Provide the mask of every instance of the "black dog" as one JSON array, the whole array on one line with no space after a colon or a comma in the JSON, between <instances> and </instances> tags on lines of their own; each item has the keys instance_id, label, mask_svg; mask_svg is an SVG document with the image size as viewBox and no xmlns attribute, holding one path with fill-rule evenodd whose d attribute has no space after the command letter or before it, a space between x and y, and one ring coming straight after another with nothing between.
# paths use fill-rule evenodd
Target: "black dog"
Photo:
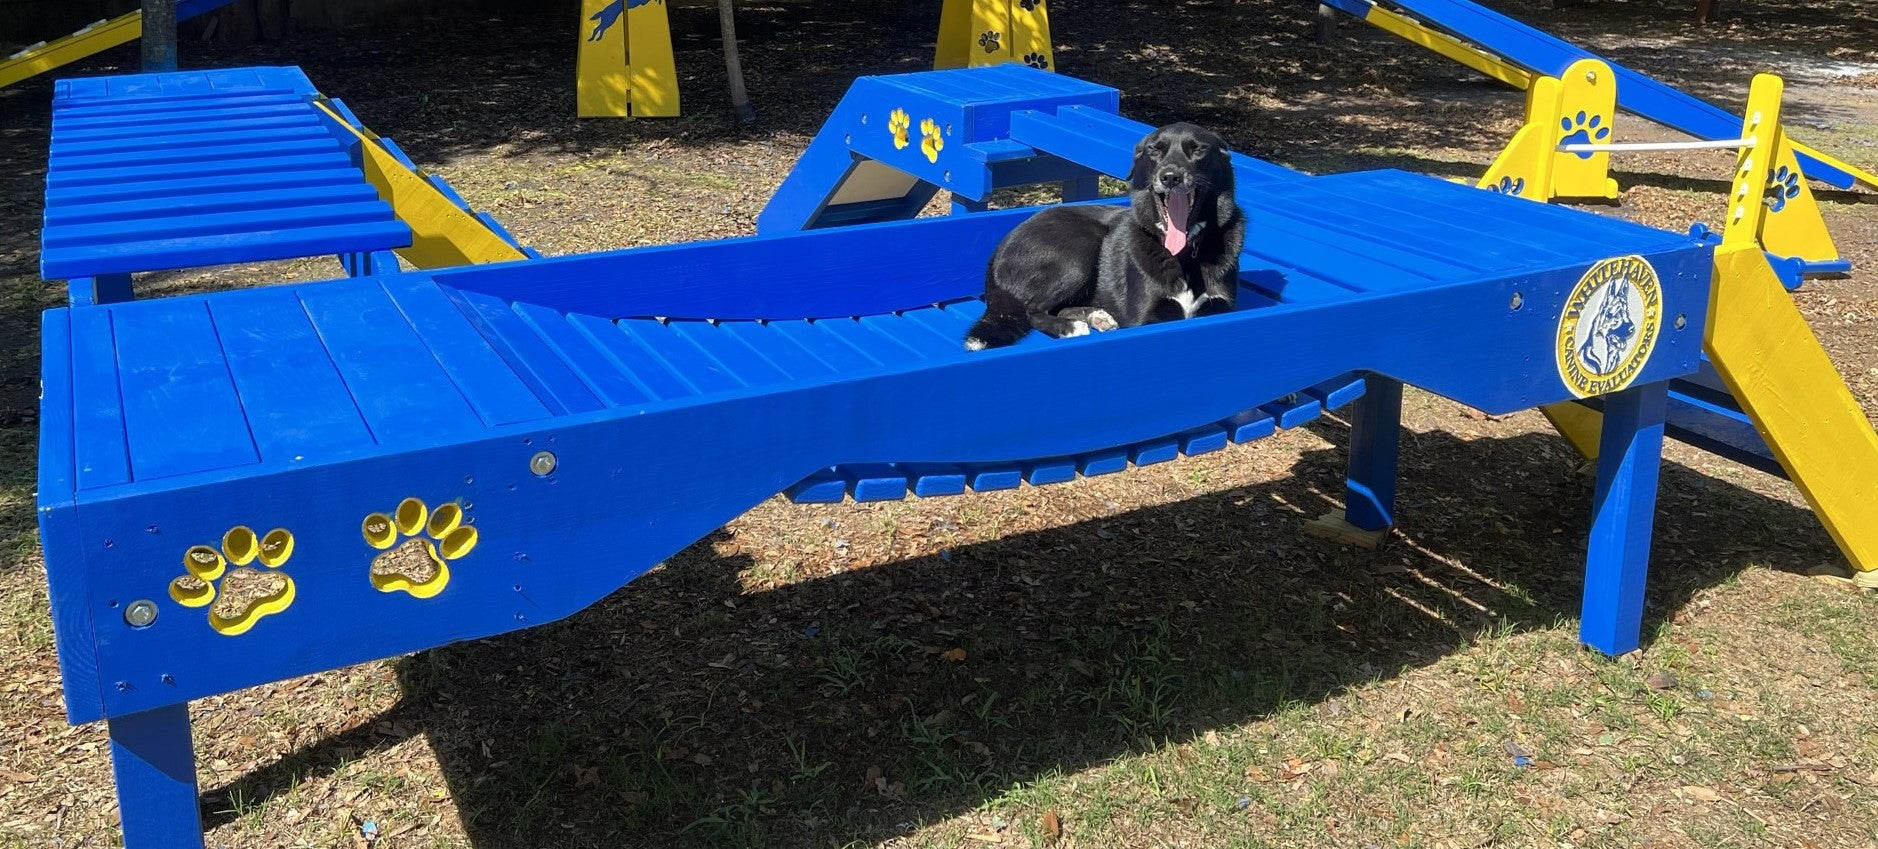
<instances>
[{"instance_id":1,"label":"black dog","mask_svg":"<svg viewBox=\"0 0 1878 849\"><path fill-rule=\"evenodd\" d=\"M969 330L964 347L975 351L1014 344L1033 327L1053 337L1086 335L1092 328L1104 330L1231 311L1235 306L1245 221L1233 198L1234 184L1227 145L1217 134L1186 122L1157 129L1137 143L1130 176L1131 204L1127 207L1099 205L1053 207L1039 212L1009 233L994 252L987 275L984 316Z\"/></svg>"}]
</instances>

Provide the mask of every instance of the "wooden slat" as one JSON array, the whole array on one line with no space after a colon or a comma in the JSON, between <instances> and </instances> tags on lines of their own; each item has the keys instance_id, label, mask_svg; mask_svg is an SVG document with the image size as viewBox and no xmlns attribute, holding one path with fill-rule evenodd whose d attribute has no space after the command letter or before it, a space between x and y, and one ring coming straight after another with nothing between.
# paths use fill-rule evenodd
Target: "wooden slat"
<instances>
[{"instance_id":1,"label":"wooden slat","mask_svg":"<svg viewBox=\"0 0 1878 849\"><path fill-rule=\"evenodd\" d=\"M384 277L381 286L416 331L440 365L486 425L497 426L549 418L551 412L432 280L420 275L407 274Z\"/></svg>"},{"instance_id":2,"label":"wooden slat","mask_svg":"<svg viewBox=\"0 0 1878 849\"><path fill-rule=\"evenodd\" d=\"M636 381L650 396L661 399L683 398L697 393L697 389L677 376L668 365L654 355L646 348L630 339L610 321L593 316L573 315L568 317L577 330L594 342L611 363Z\"/></svg>"},{"instance_id":3,"label":"wooden slat","mask_svg":"<svg viewBox=\"0 0 1878 849\"><path fill-rule=\"evenodd\" d=\"M550 408L556 412L584 412L600 409L604 404L595 393L506 301L477 293L451 290L447 293L484 337Z\"/></svg>"},{"instance_id":4,"label":"wooden slat","mask_svg":"<svg viewBox=\"0 0 1878 849\"><path fill-rule=\"evenodd\" d=\"M518 302L514 307L515 312L551 346L567 368L580 379L587 388L613 406L635 405L651 400L652 396L609 361L589 339L574 328L563 315L555 311Z\"/></svg>"},{"instance_id":5,"label":"wooden slat","mask_svg":"<svg viewBox=\"0 0 1878 849\"><path fill-rule=\"evenodd\" d=\"M80 490L125 483L131 479L124 410L120 389L113 327L110 312L105 309L80 309L69 313L70 367L72 434L76 464L76 487Z\"/></svg>"},{"instance_id":6,"label":"wooden slat","mask_svg":"<svg viewBox=\"0 0 1878 849\"><path fill-rule=\"evenodd\" d=\"M788 337L762 322L750 321L728 321L718 325L718 331L744 344L775 367L794 379L814 378L834 374L835 369L817 358Z\"/></svg>"},{"instance_id":7,"label":"wooden slat","mask_svg":"<svg viewBox=\"0 0 1878 849\"><path fill-rule=\"evenodd\" d=\"M765 386L782 382L787 378L782 372L747 346L724 334L712 323L699 320L673 320L667 327L673 334L698 348L746 386Z\"/></svg>"},{"instance_id":8,"label":"wooden slat","mask_svg":"<svg viewBox=\"0 0 1878 849\"><path fill-rule=\"evenodd\" d=\"M699 392L715 392L739 388L744 385L721 365L697 348L675 335L662 323L649 319L626 319L616 322L617 329L631 341L641 346L673 373Z\"/></svg>"},{"instance_id":9,"label":"wooden slat","mask_svg":"<svg viewBox=\"0 0 1878 849\"><path fill-rule=\"evenodd\" d=\"M263 460L288 462L319 458L322 453L372 445L373 437L297 297L289 288L266 288L230 293L207 302L259 454Z\"/></svg>"},{"instance_id":10,"label":"wooden slat","mask_svg":"<svg viewBox=\"0 0 1878 849\"><path fill-rule=\"evenodd\" d=\"M301 287L297 293L362 415L379 443L433 445L442 436L481 429L481 421L404 316L374 279Z\"/></svg>"},{"instance_id":11,"label":"wooden slat","mask_svg":"<svg viewBox=\"0 0 1878 849\"><path fill-rule=\"evenodd\" d=\"M234 385L204 300L168 300L111 307L133 478L140 480L253 464L259 459Z\"/></svg>"}]
</instances>

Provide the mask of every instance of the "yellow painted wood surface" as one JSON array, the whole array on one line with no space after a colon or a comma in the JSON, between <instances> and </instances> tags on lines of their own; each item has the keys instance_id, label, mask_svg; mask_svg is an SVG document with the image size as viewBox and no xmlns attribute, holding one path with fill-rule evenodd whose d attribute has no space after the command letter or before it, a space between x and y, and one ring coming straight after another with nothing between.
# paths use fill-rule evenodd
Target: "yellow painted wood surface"
<instances>
[{"instance_id":1,"label":"yellow painted wood surface","mask_svg":"<svg viewBox=\"0 0 1878 849\"><path fill-rule=\"evenodd\" d=\"M1560 80L1550 77L1537 77L1526 92L1526 121L1487 170L1476 186L1543 202L1550 200L1551 171L1554 163L1553 148L1556 144L1561 92Z\"/></svg>"},{"instance_id":2,"label":"yellow painted wood surface","mask_svg":"<svg viewBox=\"0 0 1878 849\"><path fill-rule=\"evenodd\" d=\"M1808 181L1802 173L1791 141L1782 127L1780 144L1771 163L1774 173L1769 175L1767 211L1759 223L1759 241L1766 250L1780 257L1796 257L1815 262L1837 260L1840 256Z\"/></svg>"},{"instance_id":3,"label":"yellow painted wood surface","mask_svg":"<svg viewBox=\"0 0 1878 849\"><path fill-rule=\"evenodd\" d=\"M630 115L629 72L627 61L626 21L623 15L602 28L602 14L611 0L582 0L577 61L577 115L581 117L626 117Z\"/></svg>"},{"instance_id":4,"label":"yellow painted wood surface","mask_svg":"<svg viewBox=\"0 0 1878 849\"><path fill-rule=\"evenodd\" d=\"M968 34L967 65L973 67L999 64L1011 59L1010 7L1013 0L972 0L971 29Z\"/></svg>"},{"instance_id":5,"label":"yellow painted wood surface","mask_svg":"<svg viewBox=\"0 0 1878 849\"><path fill-rule=\"evenodd\" d=\"M1566 402L1542 406L1540 410L1555 428L1582 458L1595 461L1599 452L1601 429L1601 413L1576 403Z\"/></svg>"},{"instance_id":6,"label":"yellow painted wood surface","mask_svg":"<svg viewBox=\"0 0 1878 849\"><path fill-rule=\"evenodd\" d=\"M0 87L5 87L96 53L141 38L141 12L130 12L83 30L25 51L16 58L10 58L0 61Z\"/></svg>"},{"instance_id":7,"label":"yellow painted wood surface","mask_svg":"<svg viewBox=\"0 0 1878 849\"><path fill-rule=\"evenodd\" d=\"M974 0L944 0L936 43L934 65L935 69L965 68L970 60L968 50L975 37L971 33L973 5Z\"/></svg>"},{"instance_id":8,"label":"yellow painted wood surface","mask_svg":"<svg viewBox=\"0 0 1878 849\"><path fill-rule=\"evenodd\" d=\"M409 247L397 249L397 254L420 268L435 268L467 264L526 259L526 255L497 235L472 215L459 208L420 175L411 171L377 143L375 137L352 126L323 104L315 103L335 124L354 136L360 144L365 175L383 200L391 205L395 214L411 228L414 240Z\"/></svg>"},{"instance_id":9,"label":"yellow painted wood surface","mask_svg":"<svg viewBox=\"0 0 1878 849\"><path fill-rule=\"evenodd\" d=\"M1716 369L1792 481L1797 485L1826 529L1854 567L1862 571L1878 569L1878 434L1756 244L1719 247L1706 336L1707 349Z\"/></svg>"},{"instance_id":10,"label":"yellow painted wood surface","mask_svg":"<svg viewBox=\"0 0 1878 849\"><path fill-rule=\"evenodd\" d=\"M628 44L626 58L630 80L630 113L635 117L674 117L680 114L679 86L677 81L666 4L662 2L649 2L626 10L624 24Z\"/></svg>"},{"instance_id":11,"label":"yellow painted wood surface","mask_svg":"<svg viewBox=\"0 0 1878 849\"><path fill-rule=\"evenodd\" d=\"M1593 59L1581 59L1572 63L1561 77L1560 103L1557 119L1549 125L1558 144L1569 138L1572 143L1608 143L1615 140L1615 121L1617 109L1616 76L1606 63ZM1548 197L1616 199L1619 193L1616 181L1609 177L1610 153L1594 153L1587 158L1574 153L1559 152L1554 149L1551 153L1553 160ZM1607 132L1602 138L1597 135L1599 129Z\"/></svg>"},{"instance_id":12,"label":"yellow painted wood surface","mask_svg":"<svg viewBox=\"0 0 1878 849\"><path fill-rule=\"evenodd\" d=\"M1055 70L1055 62L1049 27L1046 0L1035 0L1027 9L1024 0L1006 0L1009 8L1010 32L1010 57L1033 67Z\"/></svg>"}]
</instances>

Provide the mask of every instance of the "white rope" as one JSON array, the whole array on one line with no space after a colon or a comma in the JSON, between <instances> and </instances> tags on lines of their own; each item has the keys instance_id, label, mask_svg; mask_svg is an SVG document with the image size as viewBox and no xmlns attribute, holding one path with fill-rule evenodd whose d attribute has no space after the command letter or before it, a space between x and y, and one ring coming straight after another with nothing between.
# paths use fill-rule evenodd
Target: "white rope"
<instances>
[{"instance_id":1,"label":"white rope","mask_svg":"<svg viewBox=\"0 0 1878 849\"><path fill-rule=\"evenodd\" d=\"M1613 143L1603 144L1581 143L1560 145L1555 149L1560 152L1578 153L1666 151L1727 148L1750 148L1754 146L1754 139L1750 138L1680 142L1632 143Z\"/></svg>"}]
</instances>

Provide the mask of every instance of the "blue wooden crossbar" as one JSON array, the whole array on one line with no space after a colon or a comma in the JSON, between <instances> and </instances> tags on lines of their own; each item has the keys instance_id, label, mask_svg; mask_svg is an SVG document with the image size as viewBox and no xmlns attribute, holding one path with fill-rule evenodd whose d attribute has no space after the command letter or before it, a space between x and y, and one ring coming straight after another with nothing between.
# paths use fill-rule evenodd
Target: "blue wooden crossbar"
<instances>
[{"instance_id":1,"label":"blue wooden crossbar","mask_svg":"<svg viewBox=\"0 0 1878 849\"><path fill-rule=\"evenodd\" d=\"M1034 208L786 232L723 240L48 310L43 324L39 513L67 713L75 723L108 718L129 846L177 846L198 829L187 702L216 693L549 622L580 610L764 500L786 491L803 500L953 495L1103 475L1260 438L1354 400L1349 517L1376 528L1392 523L1396 428L1404 383L1495 413L1603 394L1607 420L1589 550L1583 638L1608 653L1635 647L1667 382L1697 372L1714 248L1686 236L1384 170L1241 187L1251 226L1236 312L1059 341L1035 334L1009 349L964 351L991 249ZM1560 341L1618 267L1635 288L1651 344L1629 362L1620 384L1568 385ZM1008 90L1010 70L922 75L922 91ZM1057 393L1062 374L1098 375L1105 392ZM983 118L1002 134L1029 121L1010 108Z\"/></svg>"}]
</instances>

